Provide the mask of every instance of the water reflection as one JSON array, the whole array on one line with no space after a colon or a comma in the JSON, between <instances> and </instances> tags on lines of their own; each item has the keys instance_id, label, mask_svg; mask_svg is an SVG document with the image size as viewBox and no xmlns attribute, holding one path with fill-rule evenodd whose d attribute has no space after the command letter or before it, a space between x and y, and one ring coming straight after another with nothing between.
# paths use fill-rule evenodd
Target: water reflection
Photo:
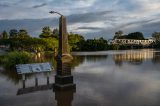
<instances>
[{"instance_id":1,"label":"water reflection","mask_svg":"<svg viewBox=\"0 0 160 106\"><path fill-rule=\"evenodd\" d=\"M154 62L152 63L156 63L154 64L159 63L160 63L160 52L154 52L152 61Z\"/></svg>"},{"instance_id":2,"label":"water reflection","mask_svg":"<svg viewBox=\"0 0 160 106\"><path fill-rule=\"evenodd\" d=\"M87 55L89 56L85 56L86 60L86 61L91 62L97 62L102 61L107 59L108 55L98 55L100 56L96 55Z\"/></svg>"},{"instance_id":3,"label":"water reflection","mask_svg":"<svg viewBox=\"0 0 160 106\"><path fill-rule=\"evenodd\" d=\"M57 90L53 91L55 92L55 99L57 102L57 106L72 106L72 102L74 98L74 94L76 91L76 89L68 89L66 90Z\"/></svg>"},{"instance_id":4,"label":"water reflection","mask_svg":"<svg viewBox=\"0 0 160 106\"><path fill-rule=\"evenodd\" d=\"M146 50L136 50L138 51L132 50L134 51L130 50L132 51L127 51L126 53L122 54L117 54L113 55L113 60L114 60L116 65L121 66L122 66L123 62L127 62L132 64L139 65L143 63L143 61L150 60L152 59L155 60L154 62L156 62L158 60L160 60L160 58L156 58L159 56L157 55L158 53L151 50L144 49Z\"/></svg>"},{"instance_id":5,"label":"water reflection","mask_svg":"<svg viewBox=\"0 0 160 106\"><path fill-rule=\"evenodd\" d=\"M73 56L73 60L71 66L73 70L74 68L79 66L79 65L84 63L85 57L83 56Z\"/></svg>"},{"instance_id":6,"label":"water reflection","mask_svg":"<svg viewBox=\"0 0 160 106\"><path fill-rule=\"evenodd\" d=\"M159 106L160 104L159 100L160 94L160 70L159 72L160 67L159 62L160 64L160 52L155 50L138 50L134 51L124 51L120 53L114 53L112 54L107 52L103 52L103 55L98 56L98 53L95 52L90 55L84 54L86 55L75 55L74 58L73 63L68 70L73 70L74 80L77 86L76 89L70 89L57 90L53 88L53 84L55 81L54 76L55 78L55 70L49 74L49 82L47 82L47 74L43 73L41 74L37 74L38 80L38 84L36 84L35 75L27 75L25 81L25 86L23 86L23 78L12 71L6 70L0 72L0 85L1 83L0 92L0 106L10 106L11 104L14 106L20 106L24 105L29 106ZM62 73L63 75L70 74L72 73L68 72L66 73ZM66 84L66 81L60 84Z\"/></svg>"}]
</instances>

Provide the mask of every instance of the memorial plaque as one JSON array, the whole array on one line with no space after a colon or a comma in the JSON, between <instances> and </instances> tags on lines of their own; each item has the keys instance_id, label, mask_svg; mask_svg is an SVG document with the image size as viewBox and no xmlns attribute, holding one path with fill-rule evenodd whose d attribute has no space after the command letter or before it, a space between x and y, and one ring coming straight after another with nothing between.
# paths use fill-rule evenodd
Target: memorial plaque
<instances>
[{"instance_id":1,"label":"memorial plaque","mask_svg":"<svg viewBox=\"0 0 160 106\"><path fill-rule=\"evenodd\" d=\"M50 63L48 62L46 63L40 63L26 64L20 64L16 65L17 73L20 74L36 73L43 72L47 72L52 71L52 67Z\"/></svg>"}]
</instances>

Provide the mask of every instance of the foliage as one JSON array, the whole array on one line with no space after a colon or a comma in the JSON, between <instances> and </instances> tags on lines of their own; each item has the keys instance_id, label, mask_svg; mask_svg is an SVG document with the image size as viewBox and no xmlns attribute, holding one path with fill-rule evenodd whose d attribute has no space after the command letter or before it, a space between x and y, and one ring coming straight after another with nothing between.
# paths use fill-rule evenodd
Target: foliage
<instances>
[{"instance_id":1,"label":"foliage","mask_svg":"<svg viewBox=\"0 0 160 106\"><path fill-rule=\"evenodd\" d=\"M126 46L127 45L123 45L113 44L115 45L110 45L109 49L114 50L126 50L131 48Z\"/></svg>"},{"instance_id":2,"label":"foliage","mask_svg":"<svg viewBox=\"0 0 160 106\"><path fill-rule=\"evenodd\" d=\"M53 32L52 37L56 38L57 40L59 37L59 31L56 27L54 30L53 28Z\"/></svg>"},{"instance_id":3,"label":"foliage","mask_svg":"<svg viewBox=\"0 0 160 106\"><path fill-rule=\"evenodd\" d=\"M19 29L18 36L16 37L21 38L29 38L31 36L29 36L27 31L25 29L21 29L20 31Z\"/></svg>"},{"instance_id":4,"label":"foliage","mask_svg":"<svg viewBox=\"0 0 160 106\"><path fill-rule=\"evenodd\" d=\"M98 39L88 39L82 43L82 45L81 50L84 51L98 51L107 50L108 48L108 44L107 40L103 39L105 38L100 38Z\"/></svg>"},{"instance_id":5,"label":"foliage","mask_svg":"<svg viewBox=\"0 0 160 106\"><path fill-rule=\"evenodd\" d=\"M41 40L45 43L44 47L45 49L43 50L48 51L53 51L55 49L53 48L58 48L58 40L55 38L44 38Z\"/></svg>"},{"instance_id":6,"label":"foliage","mask_svg":"<svg viewBox=\"0 0 160 106\"><path fill-rule=\"evenodd\" d=\"M46 26L42 28L42 33L38 36L41 38L47 38L52 36L52 32L49 26Z\"/></svg>"},{"instance_id":7,"label":"foliage","mask_svg":"<svg viewBox=\"0 0 160 106\"><path fill-rule=\"evenodd\" d=\"M116 39L122 36L123 36L123 31L119 30L120 31L115 32L115 35L113 39Z\"/></svg>"},{"instance_id":8,"label":"foliage","mask_svg":"<svg viewBox=\"0 0 160 106\"><path fill-rule=\"evenodd\" d=\"M31 54L27 52L23 52L13 51L14 52L9 52L9 53L5 55L1 61L6 68L13 68L18 64L24 64L32 62L32 54Z\"/></svg>"},{"instance_id":9,"label":"foliage","mask_svg":"<svg viewBox=\"0 0 160 106\"><path fill-rule=\"evenodd\" d=\"M9 39L0 39L0 44L9 45L11 51L17 50L18 51L29 51L27 52L32 51L36 51L40 48L43 49L46 42L38 38L11 38Z\"/></svg>"},{"instance_id":10,"label":"foliage","mask_svg":"<svg viewBox=\"0 0 160 106\"><path fill-rule=\"evenodd\" d=\"M131 39L144 40L144 38L143 33L139 32L135 32L128 34L126 37L126 39Z\"/></svg>"},{"instance_id":11,"label":"foliage","mask_svg":"<svg viewBox=\"0 0 160 106\"><path fill-rule=\"evenodd\" d=\"M14 38L18 36L18 31L15 29L11 29L9 33L11 35L8 37L13 38Z\"/></svg>"},{"instance_id":12,"label":"foliage","mask_svg":"<svg viewBox=\"0 0 160 106\"><path fill-rule=\"evenodd\" d=\"M83 41L84 43L84 37L82 35L70 33L68 36L69 42L70 47L72 51L77 51L81 50L82 44Z\"/></svg>"},{"instance_id":13,"label":"foliage","mask_svg":"<svg viewBox=\"0 0 160 106\"><path fill-rule=\"evenodd\" d=\"M2 34L2 39L8 39L9 37L7 32L5 31L3 31Z\"/></svg>"},{"instance_id":14,"label":"foliage","mask_svg":"<svg viewBox=\"0 0 160 106\"><path fill-rule=\"evenodd\" d=\"M152 36L156 41L160 41L160 32L154 32L152 35Z\"/></svg>"},{"instance_id":15,"label":"foliage","mask_svg":"<svg viewBox=\"0 0 160 106\"><path fill-rule=\"evenodd\" d=\"M143 33L139 32L136 32L130 33L127 35L121 35L124 33L120 32L116 32L116 33L113 39L116 39L114 38L119 39L131 39L144 40L144 38Z\"/></svg>"}]
</instances>

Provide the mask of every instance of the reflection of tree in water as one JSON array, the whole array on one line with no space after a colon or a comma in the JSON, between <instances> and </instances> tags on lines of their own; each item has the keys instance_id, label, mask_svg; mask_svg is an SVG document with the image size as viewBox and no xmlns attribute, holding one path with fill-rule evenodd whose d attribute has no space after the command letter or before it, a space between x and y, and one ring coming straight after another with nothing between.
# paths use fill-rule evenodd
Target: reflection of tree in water
<instances>
[{"instance_id":1,"label":"reflection of tree in water","mask_svg":"<svg viewBox=\"0 0 160 106\"><path fill-rule=\"evenodd\" d=\"M9 69L11 70L7 69L3 71L0 73L4 75L8 78L6 79L15 83L13 84L17 84L21 81L22 77L18 75L15 69Z\"/></svg>"},{"instance_id":2,"label":"reflection of tree in water","mask_svg":"<svg viewBox=\"0 0 160 106\"><path fill-rule=\"evenodd\" d=\"M8 80L12 82L16 85L21 82L22 78L22 76L17 74L16 69L7 69L1 72L1 74L5 76L7 79ZM26 74L25 77L26 75L26 79L32 79L30 78L35 77L35 74ZM47 73L43 73L44 76L47 76Z\"/></svg>"},{"instance_id":3,"label":"reflection of tree in water","mask_svg":"<svg viewBox=\"0 0 160 106\"><path fill-rule=\"evenodd\" d=\"M16 69L17 68L12 68L14 69L5 69L2 71L0 71L0 73L3 73L1 74L6 76L8 80L12 81L14 84L18 84L22 79L22 76L17 74ZM55 64L56 66L55 61L53 58L54 55L50 54L44 54L46 55L42 54L41 55L37 56L39 55L35 55L35 57L33 59L34 63L46 62L50 62L54 68L55 66L56 68ZM33 76L35 76L31 74L27 74L26 77L28 79L29 79ZM45 76L47 75L45 74L44 74Z\"/></svg>"},{"instance_id":4,"label":"reflection of tree in water","mask_svg":"<svg viewBox=\"0 0 160 106\"><path fill-rule=\"evenodd\" d=\"M85 57L87 61L92 62L96 62L100 61L105 60L107 59L108 55L88 55Z\"/></svg>"},{"instance_id":5,"label":"reflection of tree in water","mask_svg":"<svg viewBox=\"0 0 160 106\"><path fill-rule=\"evenodd\" d=\"M114 61L117 66L122 66L123 62L122 60L117 60L115 59Z\"/></svg>"},{"instance_id":6,"label":"reflection of tree in water","mask_svg":"<svg viewBox=\"0 0 160 106\"><path fill-rule=\"evenodd\" d=\"M73 56L73 59L71 67L74 68L78 66L84 62L85 57L83 56Z\"/></svg>"},{"instance_id":7,"label":"reflection of tree in water","mask_svg":"<svg viewBox=\"0 0 160 106\"><path fill-rule=\"evenodd\" d=\"M160 63L160 52L154 52L152 61L154 64L159 63Z\"/></svg>"},{"instance_id":8,"label":"reflection of tree in water","mask_svg":"<svg viewBox=\"0 0 160 106\"><path fill-rule=\"evenodd\" d=\"M34 61L35 63L48 62L52 63L52 64L55 68L56 63L55 65L56 62L54 58L54 53L39 53L41 54L36 54L34 57Z\"/></svg>"}]
</instances>

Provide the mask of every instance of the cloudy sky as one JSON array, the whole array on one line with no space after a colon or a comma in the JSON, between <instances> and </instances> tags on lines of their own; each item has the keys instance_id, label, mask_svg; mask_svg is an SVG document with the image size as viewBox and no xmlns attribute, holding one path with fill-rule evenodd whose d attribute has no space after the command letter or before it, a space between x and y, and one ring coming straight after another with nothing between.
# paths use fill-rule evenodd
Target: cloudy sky
<instances>
[{"instance_id":1,"label":"cloudy sky","mask_svg":"<svg viewBox=\"0 0 160 106\"><path fill-rule=\"evenodd\" d=\"M130 32L140 31L143 32L146 37L150 37L152 33L156 31L160 31L160 0L0 0L0 33L4 30L17 29L27 29L30 34L36 37L41 33L41 28L45 26L49 26L52 28L58 27L58 16L53 14L48 13L51 9L59 12L67 17L68 28L68 32L72 32L76 33L83 34L85 38L92 38L97 37L112 38L117 30L122 30L126 35Z\"/></svg>"}]
</instances>

